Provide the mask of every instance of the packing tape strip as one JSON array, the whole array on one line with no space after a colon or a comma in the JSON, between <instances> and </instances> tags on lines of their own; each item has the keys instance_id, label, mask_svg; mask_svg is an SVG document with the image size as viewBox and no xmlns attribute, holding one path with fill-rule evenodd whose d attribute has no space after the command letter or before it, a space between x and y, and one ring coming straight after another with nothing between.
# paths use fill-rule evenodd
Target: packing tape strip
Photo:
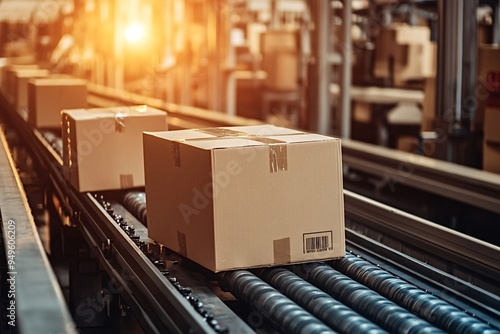
<instances>
[{"instance_id":1,"label":"packing tape strip","mask_svg":"<svg viewBox=\"0 0 500 334\"><path fill-rule=\"evenodd\" d=\"M188 139L184 139L172 141L172 156L175 166L181 167L180 154L180 144L187 141L221 140L222 139L246 139L262 143L267 145L269 149L270 173L285 171L288 169L287 154L287 142L271 138L225 128L207 128L205 129L195 129L195 131L212 135L213 137L196 138ZM305 134L302 132L298 132L297 134Z\"/></svg>"}]
</instances>

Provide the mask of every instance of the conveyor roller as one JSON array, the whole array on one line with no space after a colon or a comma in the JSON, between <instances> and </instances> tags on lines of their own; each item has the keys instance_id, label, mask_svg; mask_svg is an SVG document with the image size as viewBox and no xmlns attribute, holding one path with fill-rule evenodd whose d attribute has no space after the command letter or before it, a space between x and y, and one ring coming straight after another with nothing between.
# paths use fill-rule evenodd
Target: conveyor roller
<instances>
[{"instance_id":1,"label":"conveyor roller","mask_svg":"<svg viewBox=\"0 0 500 334\"><path fill-rule=\"evenodd\" d=\"M304 270L297 270L298 275L302 277L340 301L387 330L394 333L443 333L443 331L401 307L372 290L324 264L315 263L302 265Z\"/></svg>"},{"instance_id":2,"label":"conveyor roller","mask_svg":"<svg viewBox=\"0 0 500 334\"><path fill-rule=\"evenodd\" d=\"M310 334L317 333L334 333L334 331L325 325L315 317L297 305L296 304L250 272L243 270L228 272L222 273L219 277L221 286L228 289L234 295L238 298L245 301L270 320L284 333L306 333Z\"/></svg>"},{"instance_id":3,"label":"conveyor roller","mask_svg":"<svg viewBox=\"0 0 500 334\"><path fill-rule=\"evenodd\" d=\"M351 309L288 270L281 268L267 268L258 271L258 275L274 287L335 330L342 333L357 333L380 334L386 332L372 322L363 317Z\"/></svg>"},{"instance_id":4,"label":"conveyor roller","mask_svg":"<svg viewBox=\"0 0 500 334\"><path fill-rule=\"evenodd\" d=\"M417 287L366 261L351 254L347 254L344 259L336 261L332 261L332 266L336 269L403 307L411 311L426 320L448 332L461 333L500 333L482 322L443 300L422 290Z\"/></svg>"}]
</instances>

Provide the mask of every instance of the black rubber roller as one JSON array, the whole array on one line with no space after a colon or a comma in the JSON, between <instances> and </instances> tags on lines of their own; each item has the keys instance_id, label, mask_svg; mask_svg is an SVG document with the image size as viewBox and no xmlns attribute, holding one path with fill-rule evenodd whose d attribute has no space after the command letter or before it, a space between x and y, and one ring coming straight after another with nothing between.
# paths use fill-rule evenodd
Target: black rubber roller
<instances>
[{"instance_id":1,"label":"black rubber roller","mask_svg":"<svg viewBox=\"0 0 500 334\"><path fill-rule=\"evenodd\" d=\"M387 332L375 324L359 314L301 278L290 271L283 268L265 268L257 271L259 277L263 279L272 286L329 326L340 333L357 333L378 334Z\"/></svg>"},{"instance_id":2,"label":"black rubber roller","mask_svg":"<svg viewBox=\"0 0 500 334\"><path fill-rule=\"evenodd\" d=\"M492 328L478 319L471 316L456 307L437 297L428 293L361 258L350 254L343 259L331 262L333 267L343 273L366 286L414 313L433 324L448 332L459 333L482 334L487 333L491 334L500 332Z\"/></svg>"},{"instance_id":3,"label":"black rubber roller","mask_svg":"<svg viewBox=\"0 0 500 334\"><path fill-rule=\"evenodd\" d=\"M123 203L126 209L133 214L135 218L140 221L147 227L146 202L146 196L144 192L133 191L125 194L123 199Z\"/></svg>"},{"instance_id":4,"label":"black rubber roller","mask_svg":"<svg viewBox=\"0 0 500 334\"><path fill-rule=\"evenodd\" d=\"M372 290L335 270L331 267L324 264L315 263L301 265L302 270L298 270L297 274L364 316L388 331L395 333L445 333L440 329L433 326L428 322L418 317L407 310L384 297Z\"/></svg>"},{"instance_id":5,"label":"black rubber roller","mask_svg":"<svg viewBox=\"0 0 500 334\"><path fill-rule=\"evenodd\" d=\"M253 307L284 333L336 333L319 320L273 288L251 273L243 270L226 272L219 275L219 280L222 287L226 289L239 299L244 301Z\"/></svg>"}]
</instances>

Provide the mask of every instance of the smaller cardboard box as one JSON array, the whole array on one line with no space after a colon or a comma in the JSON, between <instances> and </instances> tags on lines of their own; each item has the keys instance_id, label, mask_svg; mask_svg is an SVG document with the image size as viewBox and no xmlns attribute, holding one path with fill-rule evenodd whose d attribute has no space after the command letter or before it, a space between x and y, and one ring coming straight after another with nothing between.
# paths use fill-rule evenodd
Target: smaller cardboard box
<instances>
[{"instance_id":1,"label":"smaller cardboard box","mask_svg":"<svg viewBox=\"0 0 500 334\"><path fill-rule=\"evenodd\" d=\"M422 116L421 131L431 131L434 129L433 125L435 118L435 108L436 86L436 77L430 77L425 79L424 84L424 99L422 109Z\"/></svg>"},{"instance_id":2,"label":"smaller cardboard box","mask_svg":"<svg viewBox=\"0 0 500 334\"><path fill-rule=\"evenodd\" d=\"M395 23L382 29L376 38L376 44L374 70L375 77L388 78L390 74L390 62L393 61L394 71L394 80L396 85L401 85L410 80L426 78L433 75L435 60L435 48L430 40L430 29L426 26L412 26L400 23Z\"/></svg>"},{"instance_id":3,"label":"smaller cardboard box","mask_svg":"<svg viewBox=\"0 0 500 334\"><path fill-rule=\"evenodd\" d=\"M74 78L62 78L64 77L52 78L33 78L28 81L28 123L37 128L61 128L61 110L66 109L87 108L87 89L85 80Z\"/></svg>"},{"instance_id":4,"label":"smaller cardboard box","mask_svg":"<svg viewBox=\"0 0 500 334\"><path fill-rule=\"evenodd\" d=\"M15 74L13 89L13 100L17 111L27 119L28 95L28 83L29 79L34 78L41 78L48 77L50 73L48 69L23 69L21 70L17 70L13 73Z\"/></svg>"},{"instance_id":5,"label":"smaller cardboard box","mask_svg":"<svg viewBox=\"0 0 500 334\"><path fill-rule=\"evenodd\" d=\"M267 125L186 130L155 133L144 132L144 149L147 207L148 233L151 238L214 272L234 269L276 265L331 259L345 256L345 238L341 154L340 139Z\"/></svg>"},{"instance_id":6,"label":"smaller cardboard box","mask_svg":"<svg viewBox=\"0 0 500 334\"><path fill-rule=\"evenodd\" d=\"M490 143L485 140L483 146L483 170L491 172L500 174L500 143Z\"/></svg>"},{"instance_id":7,"label":"smaller cardboard box","mask_svg":"<svg viewBox=\"0 0 500 334\"><path fill-rule=\"evenodd\" d=\"M14 95L15 77L16 71L21 70L32 70L39 69L39 66L36 64L8 64L2 68L2 81L1 79L2 87L2 92L8 101L12 103L14 102Z\"/></svg>"},{"instance_id":8,"label":"smaller cardboard box","mask_svg":"<svg viewBox=\"0 0 500 334\"><path fill-rule=\"evenodd\" d=\"M496 108L497 107L491 107L487 106L485 110L484 129L484 137L487 142L500 144L500 107Z\"/></svg>"},{"instance_id":9,"label":"smaller cardboard box","mask_svg":"<svg viewBox=\"0 0 500 334\"><path fill-rule=\"evenodd\" d=\"M293 91L298 89L299 83L298 76L299 60L296 52L288 52L272 52L266 53L263 57L263 62L262 67L266 72L267 75L264 84L268 89L283 91Z\"/></svg>"},{"instance_id":10,"label":"smaller cardboard box","mask_svg":"<svg viewBox=\"0 0 500 334\"><path fill-rule=\"evenodd\" d=\"M80 192L122 189L144 186L144 171L142 135L143 131L167 131L167 112L146 106L120 107L85 109L62 110L63 124L62 130L63 150L63 170L65 178Z\"/></svg>"}]
</instances>

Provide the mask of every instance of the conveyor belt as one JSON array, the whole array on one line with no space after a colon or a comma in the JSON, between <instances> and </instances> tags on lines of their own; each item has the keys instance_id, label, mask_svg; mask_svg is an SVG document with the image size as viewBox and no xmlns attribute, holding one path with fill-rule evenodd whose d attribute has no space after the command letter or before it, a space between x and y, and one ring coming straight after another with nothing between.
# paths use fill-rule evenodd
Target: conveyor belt
<instances>
[{"instance_id":1,"label":"conveyor belt","mask_svg":"<svg viewBox=\"0 0 500 334\"><path fill-rule=\"evenodd\" d=\"M332 329L347 333L358 332L384 332L379 326L390 332L399 333L405 332L426 333L455 332L480 333L497 333L487 323L476 318L433 294L412 284L369 262L351 254L347 254L345 259L331 262L333 267L308 264L294 267L292 273L284 268L253 270L257 276L247 271L237 271L220 275L220 280L225 288L264 314L278 327L284 332L290 332L292 326L302 332L302 327L321 320ZM288 309L303 317L304 323L291 324L287 318L275 316L269 310L281 314L279 310L273 310L274 304ZM145 197L136 191L125 196L128 201L126 207L133 208L145 203ZM497 297L479 289L467 293L479 298L482 293L491 298L487 303L494 308L500 307L500 301ZM302 307L297 309L289 303L291 299ZM492 309L493 314L487 318L493 319L500 314ZM270 284L265 284L257 275ZM298 273L304 280L293 274ZM329 293L333 298L327 296L325 292ZM466 289L460 285L460 290Z\"/></svg>"},{"instance_id":2,"label":"conveyor belt","mask_svg":"<svg viewBox=\"0 0 500 334\"><path fill-rule=\"evenodd\" d=\"M268 268L257 271L257 276L272 285L283 294L288 297L336 331L347 333L368 333L372 334L381 333L387 333L383 329L320 289L296 275L290 270L283 268ZM303 267L294 267L297 269Z\"/></svg>"},{"instance_id":3,"label":"conveyor belt","mask_svg":"<svg viewBox=\"0 0 500 334\"><path fill-rule=\"evenodd\" d=\"M7 300L2 300L2 318L0 325L0 332L17 332L18 328L27 333L66 333L75 332L76 328L65 302L61 291L39 238L22 185L11 155L3 129L0 129L0 226L3 235L0 241L2 258L0 272L2 295Z\"/></svg>"},{"instance_id":4,"label":"conveyor belt","mask_svg":"<svg viewBox=\"0 0 500 334\"><path fill-rule=\"evenodd\" d=\"M382 245L350 228L346 232L349 250L370 264L354 262L356 266L382 269L359 270L364 274L357 277L358 272L345 264L352 260L349 255L344 262L308 264L281 268L231 272L215 276L205 270L147 238L147 229L142 222L146 216L144 191L90 194L76 193L62 178L57 135L31 130L18 121L17 125L34 157L47 167L54 192L61 201L62 210L79 228L108 274L119 282L122 294L145 330L153 332L225 332L272 331L269 322L281 333L324 331L363 332L438 332L469 327L497 333L500 325L500 307L498 295ZM423 221L388 207L366 210L373 207L368 200L346 192L346 217L357 227L372 224L373 233L397 235L397 219L419 225ZM487 254L489 259L468 267L471 277L498 286L500 250L470 238L470 250L453 259L447 244L433 246L441 249L435 260L451 263L458 259L471 258L470 264L478 253ZM402 248L420 249L428 227L411 232L408 239L402 241ZM222 287L230 291L239 299L219 299L206 282L214 283L218 278ZM392 277L389 285L377 292L377 287L368 285L369 282L379 282L371 270L379 277ZM417 295L417 301L406 301L406 295L392 292L409 284L412 297ZM364 205L360 208L365 214L349 209L352 197ZM459 241L461 237L444 228L438 231L443 240L451 235ZM244 310L240 319L228 308L235 303ZM268 321L249 321L254 309ZM480 268L487 268L490 272L484 278ZM414 314L414 305L422 305L420 311ZM438 320L432 316L437 310L440 316ZM465 252L459 246L452 251ZM310 293L303 292L302 286ZM331 318L339 322L331 323Z\"/></svg>"}]
</instances>

